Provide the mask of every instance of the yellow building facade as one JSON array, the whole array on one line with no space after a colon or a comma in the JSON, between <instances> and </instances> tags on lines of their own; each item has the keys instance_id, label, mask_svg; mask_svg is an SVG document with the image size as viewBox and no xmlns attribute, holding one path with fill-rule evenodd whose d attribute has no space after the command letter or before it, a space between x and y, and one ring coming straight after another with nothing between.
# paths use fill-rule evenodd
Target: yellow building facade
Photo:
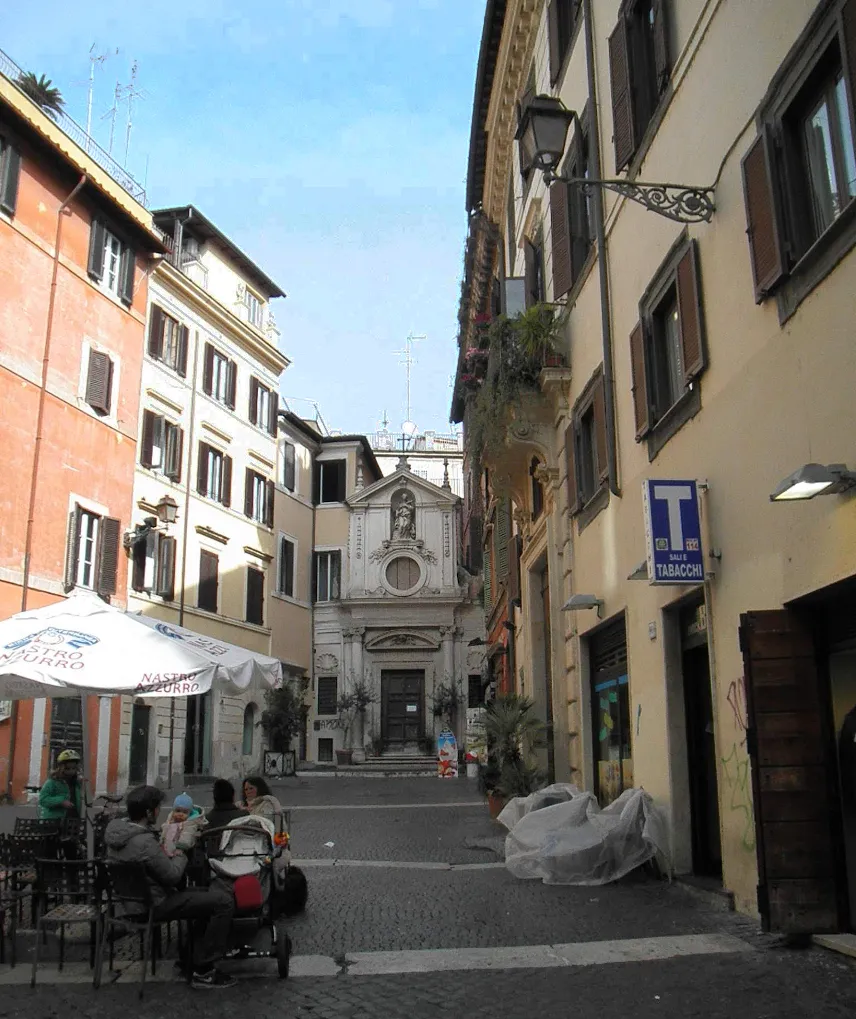
<instances>
[{"instance_id":1,"label":"yellow building facade","mask_svg":"<svg viewBox=\"0 0 856 1019\"><path fill-rule=\"evenodd\" d=\"M856 225L856 4L851 0L725 3L714 0L602 0L581 2L488 2L475 96L468 182L469 231L454 417L466 421L477 396L464 385L467 351L478 345L478 320L523 303L551 306L559 322L561 364L544 366L535 408L509 417L504 451L486 460L494 484L512 496L520 554L493 585L497 593L520 582L516 612L517 688L536 696L553 722L554 777L594 790L604 802L631 784L650 792L669 820L673 869L722 887L742 912L759 912L772 929L798 933L851 929L856 917L847 890L856 886L851 759L856 699L853 615L856 551L850 476L841 468L803 473L824 496L805 501L770 499L805 464L854 466L851 331ZM701 572L695 583L654 583L656 525L642 498L646 482L695 482ZM625 189L545 181L541 171L521 164L518 113L535 94L557 98L575 114L557 169L562 178L621 181ZM709 221L677 222L637 202L640 182L666 182L710 188L715 208Z\"/></svg>"}]
</instances>

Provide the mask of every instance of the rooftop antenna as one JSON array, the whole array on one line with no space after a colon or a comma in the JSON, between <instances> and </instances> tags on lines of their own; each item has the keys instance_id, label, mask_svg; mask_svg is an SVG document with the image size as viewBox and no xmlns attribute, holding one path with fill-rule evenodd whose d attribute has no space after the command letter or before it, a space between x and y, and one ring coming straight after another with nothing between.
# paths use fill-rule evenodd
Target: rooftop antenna
<instances>
[{"instance_id":1,"label":"rooftop antenna","mask_svg":"<svg viewBox=\"0 0 856 1019\"><path fill-rule=\"evenodd\" d=\"M112 151L114 139L116 117L118 111L122 87L117 79L114 90L113 104L102 117L102 120L110 116L110 131L108 149L108 154L112 155Z\"/></svg>"},{"instance_id":2,"label":"rooftop antenna","mask_svg":"<svg viewBox=\"0 0 856 1019\"><path fill-rule=\"evenodd\" d=\"M411 420L411 369L416 360L413 356L413 343L427 339L426 335L416 335L409 333L405 340L405 348L392 353L403 357L399 363L405 365L406 371L406 419L402 426L403 435L409 438L415 434L417 427Z\"/></svg>"},{"instance_id":3,"label":"rooftop antenna","mask_svg":"<svg viewBox=\"0 0 856 1019\"><path fill-rule=\"evenodd\" d=\"M110 54L106 51L100 54L95 52L97 44L93 43L89 51L89 58L90 68L88 90L86 132L88 136L91 136L91 126L94 91L95 72L96 66L102 66ZM119 51L117 47L115 53L117 56Z\"/></svg>"},{"instance_id":4,"label":"rooftop antenna","mask_svg":"<svg viewBox=\"0 0 856 1019\"><path fill-rule=\"evenodd\" d=\"M128 162L130 140L132 125L133 103L134 99L145 99L147 95L146 91L137 87L137 82L138 62L134 60L131 70L131 79L129 84L123 89L127 102L127 116L125 150L124 163L126 166Z\"/></svg>"}]
</instances>

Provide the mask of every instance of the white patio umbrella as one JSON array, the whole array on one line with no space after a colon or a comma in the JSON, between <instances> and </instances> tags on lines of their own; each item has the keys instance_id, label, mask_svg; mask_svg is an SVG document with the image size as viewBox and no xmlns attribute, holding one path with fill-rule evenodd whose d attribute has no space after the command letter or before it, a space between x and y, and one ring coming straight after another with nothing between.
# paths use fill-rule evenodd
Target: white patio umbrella
<instances>
[{"instance_id":1,"label":"white patio umbrella","mask_svg":"<svg viewBox=\"0 0 856 1019\"><path fill-rule=\"evenodd\" d=\"M255 679L272 688L281 681L281 666L278 660L199 634L188 629L113 607L91 592L77 590L66 600L38 609L25 611L0 622L0 700L87 695L108 696L178 697L204 694L216 683L243 690Z\"/></svg>"}]
</instances>

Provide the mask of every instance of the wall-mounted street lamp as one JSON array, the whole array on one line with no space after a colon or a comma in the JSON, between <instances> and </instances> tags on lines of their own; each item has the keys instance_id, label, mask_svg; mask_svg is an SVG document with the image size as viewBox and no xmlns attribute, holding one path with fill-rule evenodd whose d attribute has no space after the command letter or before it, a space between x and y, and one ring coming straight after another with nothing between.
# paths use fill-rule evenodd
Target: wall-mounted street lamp
<instances>
[{"instance_id":1,"label":"wall-mounted street lamp","mask_svg":"<svg viewBox=\"0 0 856 1019\"><path fill-rule=\"evenodd\" d=\"M594 187L610 190L644 206L647 209L680 223L709 222L715 209L714 188L662 183L646 183L624 179L567 178L559 174L557 169L564 153L568 130L577 117L575 112L567 109L559 99L548 95L536 95L521 106L518 130L514 138L520 142L524 163L542 171L547 186L556 181L578 186L588 195Z\"/></svg>"},{"instance_id":2,"label":"wall-mounted street lamp","mask_svg":"<svg viewBox=\"0 0 856 1019\"><path fill-rule=\"evenodd\" d=\"M175 523L177 519L178 503L168 495L164 495L156 505L157 515L159 522L166 525Z\"/></svg>"},{"instance_id":3,"label":"wall-mounted street lamp","mask_svg":"<svg viewBox=\"0 0 856 1019\"><path fill-rule=\"evenodd\" d=\"M562 611L575 611L594 608L597 610L597 617L602 619L602 609L604 605L604 600L590 594L573 594L562 607Z\"/></svg>"},{"instance_id":4,"label":"wall-mounted street lamp","mask_svg":"<svg viewBox=\"0 0 856 1019\"><path fill-rule=\"evenodd\" d=\"M832 464L824 466L816 463L810 463L802 466L781 481L770 495L770 501L794 501L811 499L818 495L839 494L856 485L856 472L849 471L845 464Z\"/></svg>"}]
</instances>

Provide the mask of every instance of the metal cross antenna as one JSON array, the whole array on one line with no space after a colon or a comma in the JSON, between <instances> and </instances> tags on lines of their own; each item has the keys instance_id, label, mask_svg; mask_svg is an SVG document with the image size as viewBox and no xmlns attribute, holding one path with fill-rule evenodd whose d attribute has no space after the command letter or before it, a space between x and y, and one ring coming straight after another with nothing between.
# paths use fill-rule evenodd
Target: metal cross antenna
<instances>
[{"instance_id":1,"label":"metal cross antenna","mask_svg":"<svg viewBox=\"0 0 856 1019\"><path fill-rule=\"evenodd\" d=\"M397 355L403 355L403 359L399 363L404 364L406 368L406 421L409 422L411 413L411 369L416 360L413 356L412 351L413 343L427 339L427 335L415 335L411 333L406 337L404 349L392 352Z\"/></svg>"}]
</instances>

